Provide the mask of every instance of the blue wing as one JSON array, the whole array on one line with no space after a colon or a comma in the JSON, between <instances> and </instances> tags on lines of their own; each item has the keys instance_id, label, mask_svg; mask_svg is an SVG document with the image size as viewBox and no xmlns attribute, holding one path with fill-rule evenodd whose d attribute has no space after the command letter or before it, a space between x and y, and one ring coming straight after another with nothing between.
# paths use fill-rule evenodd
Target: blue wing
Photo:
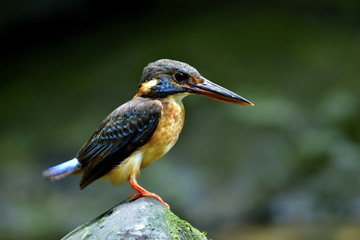
<instances>
[{"instance_id":1,"label":"blue wing","mask_svg":"<svg viewBox=\"0 0 360 240\"><path fill-rule=\"evenodd\" d=\"M151 100L139 97L124 104L111 113L101 124L85 145L81 149L76 157L84 168L84 173L80 182L80 188L82 189L97 179L105 175L129 156L138 148L144 145L151 137L155 131L162 114L162 104L157 100Z\"/></svg>"}]
</instances>

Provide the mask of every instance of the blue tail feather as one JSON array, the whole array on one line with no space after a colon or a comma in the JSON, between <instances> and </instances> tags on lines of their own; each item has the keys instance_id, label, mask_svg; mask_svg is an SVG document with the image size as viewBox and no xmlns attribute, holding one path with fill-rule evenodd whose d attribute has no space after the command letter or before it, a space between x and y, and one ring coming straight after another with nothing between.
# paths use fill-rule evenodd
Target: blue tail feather
<instances>
[{"instance_id":1,"label":"blue tail feather","mask_svg":"<svg viewBox=\"0 0 360 240\"><path fill-rule=\"evenodd\" d=\"M43 176L48 179L53 180L58 180L63 178L71 174L80 169L81 169L81 165L79 161L75 158L73 159L55 166L48 169L43 172Z\"/></svg>"}]
</instances>

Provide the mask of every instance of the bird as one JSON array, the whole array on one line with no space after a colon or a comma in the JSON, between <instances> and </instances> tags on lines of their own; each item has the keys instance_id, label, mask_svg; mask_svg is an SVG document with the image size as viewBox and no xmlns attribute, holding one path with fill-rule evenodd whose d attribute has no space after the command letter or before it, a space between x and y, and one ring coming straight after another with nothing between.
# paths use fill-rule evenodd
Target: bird
<instances>
[{"instance_id":1,"label":"bird","mask_svg":"<svg viewBox=\"0 0 360 240\"><path fill-rule=\"evenodd\" d=\"M154 197L170 210L169 205L163 201L161 197L140 186L137 181L140 171L151 163L160 158L170 150L177 141L184 123L185 112L182 100L185 96L197 94L228 103L252 106L251 102L235 93L212 82L204 77L193 67L186 63L168 59L160 59L149 64L144 68L137 93L131 100L118 107L105 118L88 140L81 148L75 158L43 171L43 176L50 180L58 180L73 174L82 174L79 185L82 190L97 179L108 179L114 184L120 185L129 180L131 187L139 193L128 196L133 200L143 197Z\"/></svg>"}]
</instances>

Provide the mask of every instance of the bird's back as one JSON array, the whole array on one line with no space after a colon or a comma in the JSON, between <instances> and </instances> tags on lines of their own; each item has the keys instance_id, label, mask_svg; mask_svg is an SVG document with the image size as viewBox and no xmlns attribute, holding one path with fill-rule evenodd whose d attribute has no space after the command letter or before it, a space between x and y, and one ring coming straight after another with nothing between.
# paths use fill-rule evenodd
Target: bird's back
<instances>
[{"instance_id":1,"label":"bird's back","mask_svg":"<svg viewBox=\"0 0 360 240\"><path fill-rule=\"evenodd\" d=\"M140 147L147 143L154 133L157 128L159 122L162 115L162 107L160 101L138 97L122 105L111 113L100 125L95 132L79 151L77 158L83 167L84 171L80 184L81 189L98 179L109 173L113 168L122 162Z\"/></svg>"}]
</instances>

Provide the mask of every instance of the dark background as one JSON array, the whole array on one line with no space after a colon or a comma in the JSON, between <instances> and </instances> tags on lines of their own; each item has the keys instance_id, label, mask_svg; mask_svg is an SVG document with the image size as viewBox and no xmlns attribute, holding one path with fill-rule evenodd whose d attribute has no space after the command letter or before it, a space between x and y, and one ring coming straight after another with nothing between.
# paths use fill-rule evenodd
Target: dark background
<instances>
[{"instance_id":1,"label":"dark background","mask_svg":"<svg viewBox=\"0 0 360 240\"><path fill-rule=\"evenodd\" d=\"M124 2L75 0L31 1L20 0L0 2L0 104L0 187L1 239L58 239L79 225L87 222L135 192L126 183L121 187L114 187L107 181L97 181L81 192L78 187L79 176L73 176L58 182L48 182L40 176L43 169L72 158L98 125L113 109L132 98L136 91L143 67L150 62L163 58L170 58L186 62L198 69L208 79L234 91L256 104L253 108L227 104L196 96L187 97L184 101L187 113L184 129L176 146L165 156L141 172L140 184L163 197L175 213L215 239L359 239L360 197L360 102L359 98L360 82L360 4L356 1L254 1L248 2L170 1Z\"/></svg>"}]
</instances>

